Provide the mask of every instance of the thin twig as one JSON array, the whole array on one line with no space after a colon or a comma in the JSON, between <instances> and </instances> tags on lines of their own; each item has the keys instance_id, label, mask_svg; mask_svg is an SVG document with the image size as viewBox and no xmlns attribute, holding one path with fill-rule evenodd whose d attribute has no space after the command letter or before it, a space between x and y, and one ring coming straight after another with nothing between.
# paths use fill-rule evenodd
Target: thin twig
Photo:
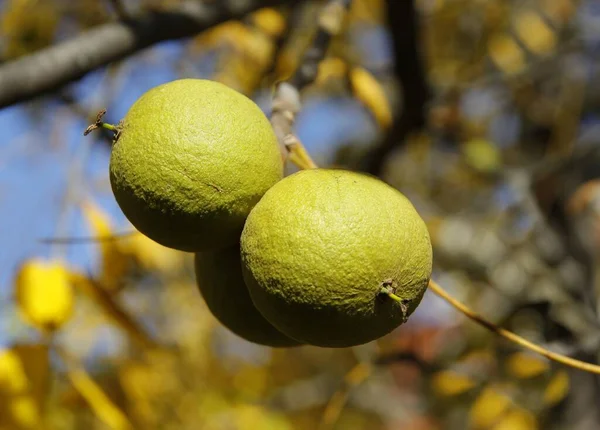
<instances>
[{"instance_id":1,"label":"thin twig","mask_svg":"<svg viewBox=\"0 0 600 430\"><path fill-rule=\"evenodd\" d=\"M430 280L429 284L429 288L436 294L460 312L475 322L501 337L524 348L537 353L549 359L573 368L596 374L600 374L600 366L575 359L550 351L507 330L497 326L493 323L487 320L453 297L448 293L434 280ZM393 299L397 299L391 296Z\"/></svg>"},{"instance_id":2,"label":"thin twig","mask_svg":"<svg viewBox=\"0 0 600 430\"><path fill-rule=\"evenodd\" d=\"M310 46L306 50L294 75L287 81L277 85L273 99L271 122L281 147L283 159L288 159L302 169L316 168L316 165L293 130L296 117L301 108L300 94L302 90L316 79L320 62L325 58L331 39L340 34L346 13L350 6L352 0L330 0L323 9L319 17L318 28Z\"/></svg>"},{"instance_id":3,"label":"thin twig","mask_svg":"<svg viewBox=\"0 0 600 430\"><path fill-rule=\"evenodd\" d=\"M111 242L121 240L141 233L137 231L126 231L128 232L115 233L108 236L91 236L69 237L58 237L42 238L38 241L45 244L81 244L94 243Z\"/></svg>"}]
</instances>

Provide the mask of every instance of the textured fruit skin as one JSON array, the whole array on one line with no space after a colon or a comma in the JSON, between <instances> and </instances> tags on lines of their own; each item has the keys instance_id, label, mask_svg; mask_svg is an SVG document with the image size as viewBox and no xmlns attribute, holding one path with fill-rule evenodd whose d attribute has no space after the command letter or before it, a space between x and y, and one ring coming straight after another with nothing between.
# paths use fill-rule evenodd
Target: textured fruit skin
<instances>
[{"instance_id":1,"label":"textured fruit skin","mask_svg":"<svg viewBox=\"0 0 600 430\"><path fill-rule=\"evenodd\" d=\"M110 163L110 177L113 193L124 214L137 229L155 241L165 246L189 252L220 249L238 243L245 219L251 209L265 192L283 177L283 164L276 137L267 118L255 103L243 95L217 82L198 79L181 79L158 86L145 93L134 103L123 120L122 128L113 147Z\"/></svg>"},{"instance_id":2,"label":"textured fruit skin","mask_svg":"<svg viewBox=\"0 0 600 430\"><path fill-rule=\"evenodd\" d=\"M409 201L398 191L376 178L343 170L316 169L302 171L287 177L272 187L250 213L241 236L241 251L244 277L254 303L259 310L274 326L287 335L305 343L326 347L346 347L366 343L385 335L404 322L417 306L426 290L432 272L432 249L426 225ZM398 296L406 301L403 306L380 292L383 285L394 287Z\"/></svg>"},{"instance_id":3,"label":"textured fruit skin","mask_svg":"<svg viewBox=\"0 0 600 430\"><path fill-rule=\"evenodd\" d=\"M300 345L300 343L286 336L273 327L258 311L253 304L242 276L239 244L216 252L195 253L195 273L198 287L210 311L220 323L239 336L251 342L263 345L277 347L286 347Z\"/></svg>"}]
</instances>

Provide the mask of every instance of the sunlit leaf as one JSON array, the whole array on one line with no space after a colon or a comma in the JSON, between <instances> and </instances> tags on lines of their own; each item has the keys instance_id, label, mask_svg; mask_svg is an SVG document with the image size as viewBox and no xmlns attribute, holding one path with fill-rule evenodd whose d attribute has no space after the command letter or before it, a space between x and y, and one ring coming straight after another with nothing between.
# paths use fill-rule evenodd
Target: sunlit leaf
<instances>
[{"instance_id":1,"label":"sunlit leaf","mask_svg":"<svg viewBox=\"0 0 600 430\"><path fill-rule=\"evenodd\" d=\"M167 247L161 245L142 234L138 234L128 239L124 244L126 251L136 262L139 265L146 270L153 271L158 271L166 273L173 273L182 268L184 260L185 254Z\"/></svg>"},{"instance_id":2,"label":"sunlit leaf","mask_svg":"<svg viewBox=\"0 0 600 430\"><path fill-rule=\"evenodd\" d=\"M481 139L475 138L462 143L461 147L465 161L470 167L479 172L484 173L493 173L499 170L502 164L502 161L500 153L496 146L490 141L486 139Z\"/></svg>"},{"instance_id":3,"label":"sunlit leaf","mask_svg":"<svg viewBox=\"0 0 600 430\"><path fill-rule=\"evenodd\" d=\"M553 406L561 401L566 397L569 392L570 388L570 384L569 377L566 371L560 370L554 375L548 384L544 392L543 399L545 404L549 406Z\"/></svg>"},{"instance_id":4,"label":"sunlit leaf","mask_svg":"<svg viewBox=\"0 0 600 430\"><path fill-rule=\"evenodd\" d=\"M97 383L81 368L78 368L68 371L68 378L76 389L89 405L97 416L113 430L127 430L133 428L126 416L111 400Z\"/></svg>"},{"instance_id":5,"label":"sunlit leaf","mask_svg":"<svg viewBox=\"0 0 600 430\"><path fill-rule=\"evenodd\" d=\"M490 39L488 46L488 52L492 60L496 65L500 69L506 74L511 75L521 72L526 67L525 54L522 49L518 44L510 35L504 34L497 34Z\"/></svg>"},{"instance_id":6,"label":"sunlit leaf","mask_svg":"<svg viewBox=\"0 0 600 430\"><path fill-rule=\"evenodd\" d=\"M0 30L4 37L4 58L14 58L35 51L48 45L52 42L56 31L59 17L54 2L31 0L12 0L3 5L2 15L0 19Z\"/></svg>"},{"instance_id":7,"label":"sunlit leaf","mask_svg":"<svg viewBox=\"0 0 600 430\"><path fill-rule=\"evenodd\" d=\"M541 55L550 53L555 49L557 40L555 32L544 21L539 14L533 11L528 11L519 14L515 21L515 30L520 39L529 50L535 54Z\"/></svg>"},{"instance_id":8,"label":"sunlit leaf","mask_svg":"<svg viewBox=\"0 0 600 430\"><path fill-rule=\"evenodd\" d=\"M128 272L131 262L124 250L123 241L115 240L105 240L99 242L101 253L101 264L100 281L103 287L112 291L119 289L123 286L124 278ZM110 237L115 233L111 225L109 216L99 207L91 202L86 202L81 205L82 212L95 236L103 238Z\"/></svg>"},{"instance_id":9,"label":"sunlit leaf","mask_svg":"<svg viewBox=\"0 0 600 430\"><path fill-rule=\"evenodd\" d=\"M16 396L8 401L7 408L11 423L16 429L32 429L37 428L40 423L40 412L32 396L26 395L19 395L21 396Z\"/></svg>"},{"instance_id":10,"label":"sunlit leaf","mask_svg":"<svg viewBox=\"0 0 600 430\"><path fill-rule=\"evenodd\" d=\"M318 70L318 74L315 82L319 85L324 83L330 79L342 79L347 74L348 70L348 65L341 58L337 57L328 57L319 64Z\"/></svg>"},{"instance_id":11,"label":"sunlit leaf","mask_svg":"<svg viewBox=\"0 0 600 430\"><path fill-rule=\"evenodd\" d=\"M532 378L542 374L549 370L549 364L547 360L540 356L522 352L518 352L513 354L507 359L506 364L507 371L512 375L518 378Z\"/></svg>"},{"instance_id":12,"label":"sunlit leaf","mask_svg":"<svg viewBox=\"0 0 600 430\"><path fill-rule=\"evenodd\" d=\"M496 425L491 428L493 430L538 430L538 424L535 416L530 412L524 409L518 407L514 407L504 414Z\"/></svg>"},{"instance_id":13,"label":"sunlit leaf","mask_svg":"<svg viewBox=\"0 0 600 430\"><path fill-rule=\"evenodd\" d=\"M363 68L359 67L354 67L350 73L350 79L355 97L361 101L368 109L382 128L387 129L391 125L392 117L391 108L387 97L385 91L381 85L370 72Z\"/></svg>"},{"instance_id":14,"label":"sunlit leaf","mask_svg":"<svg viewBox=\"0 0 600 430\"><path fill-rule=\"evenodd\" d=\"M508 410L511 405L511 400L507 395L502 392L502 388L494 385L490 385L483 390L473 404L470 411L470 421L473 428L478 429L488 428L499 420L502 415Z\"/></svg>"},{"instance_id":15,"label":"sunlit leaf","mask_svg":"<svg viewBox=\"0 0 600 430\"><path fill-rule=\"evenodd\" d=\"M287 25L284 16L276 10L272 8L263 8L252 14L252 19L255 25L264 32L272 37L279 37L285 30Z\"/></svg>"},{"instance_id":16,"label":"sunlit leaf","mask_svg":"<svg viewBox=\"0 0 600 430\"><path fill-rule=\"evenodd\" d=\"M18 354L13 349L8 349L6 350L0 351L0 392L10 394L16 394L25 392L28 387L28 382L25 370Z\"/></svg>"},{"instance_id":17,"label":"sunlit leaf","mask_svg":"<svg viewBox=\"0 0 600 430\"><path fill-rule=\"evenodd\" d=\"M349 14L349 20L355 20L376 23L382 22L385 16L385 2L382 0L353 0Z\"/></svg>"},{"instance_id":18,"label":"sunlit leaf","mask_svg":"<svg viewBox=\"0 0 600 430\"><path fill-rule=\"evenodd\" d=\"M39 428L40 421L45 400L48 393L49 384L48 349L42 345L17 345L12 348L0 352L0 428L5 425L12 429L28 429Z\"/></svg>"},{"instance_id":19,"label":"sunlit leaf","mask_svg":"<svg viewBox=\"0 0 600 430\"><path fill-rule=\"evenodd\" d=\"M26 321L40 329L50 331L57 329L69 319L72 314L74 300L72 286L70 282L67 268L60 261L46 261L38 259L29 259L20 268L15 281L15 295L20 313Z\"/></svg>"},{"instance_id":20,"label":"sunlit leaf","mask_svg":"<svg viewBox=\"0 0 600 430\"><path fill-rule=\"evenodd\" d=\"M12 346L12 350L18 356L28 380L28 391L32 398L36 403L38 409L43 409L50 387L49 385L50 379L50 370L49 351L48 346L39 344L20 344Z\"/></svg>"},{"instance_id":21,"label":"sunlit leaf","mask_svg":"<svg viewBox=\"0 0 600 430\"><path fill-rule=\"evenodd\" d=\"M259 428L262 430L292 430L292 426L286 419L284 415L258 406L247 404L241 404L232 410L233 423L233 428L241 430L253 430Z\"/></svg>"},{"instance_id":22,"label":"sunlit leaf","mask_svg":"<svg viewBox=\"0 0 600 430\"><path fill-rule=\"evenodd\" d=\"M460 373L452 370L444 370L434 374L431 381L433 390L437 395L444 396L454 396L462 394L474 388L476 384L472 377Z\"/></svg>"}]
</instances>

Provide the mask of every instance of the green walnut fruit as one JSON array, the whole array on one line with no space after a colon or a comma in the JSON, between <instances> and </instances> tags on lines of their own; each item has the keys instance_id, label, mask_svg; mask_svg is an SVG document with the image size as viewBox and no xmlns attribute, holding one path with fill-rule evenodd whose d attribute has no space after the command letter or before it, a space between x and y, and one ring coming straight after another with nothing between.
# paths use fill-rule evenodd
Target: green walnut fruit
<instances>
[{"instance_id":1,"label":"green walnut fruit","mask_svg":"<svg viewBox=\"0 0 600 430\"><path fill-rule=\"evenodd\" d=\"M244 277L254 304L264 317L283 333L304 343L325 347L346 347L367 343L388 333L403 323L419 304L430 280L432 269L432 248L426 225L407 198L395 189L374 177L342 170L315 169L298 172L275 184L252 210L246 222L241 238L241 252ZM395 301L385 292L393 292L401 301Z\"/></svg>"},{"instance_id":2,"label":"green walnut fruit","mask_svg":"<svg viewBox=\"0 0 600 430\"><path fill-rule=\"evenodd\" d=\"M221 250L195 254L195 269L197 285L210 311L220 323L239 336L251 342L272 347L287 347L299 345L301 343L284 335L269 323L257 310L253 304L242 276L239 245Z\"/></svg>"},{"instance_id":3,"label":"green walnut fruit","mask_svg":"<svg viewBox=\"0 0 600 430\"><path fill-rule=\"evenodd\" d=\"M248 98L224 85L213 81L196 79L181 79L158 86L143 94L131 107L121 124L110 158L110 181L116 200L129 221L140 231L153 240L165 246L185 251L203 251L220 249L238 243L245 219L252 208L269 188L283 177L283 164L276 137L268 120L258 106Z\"/></svg>"}]
</instances>

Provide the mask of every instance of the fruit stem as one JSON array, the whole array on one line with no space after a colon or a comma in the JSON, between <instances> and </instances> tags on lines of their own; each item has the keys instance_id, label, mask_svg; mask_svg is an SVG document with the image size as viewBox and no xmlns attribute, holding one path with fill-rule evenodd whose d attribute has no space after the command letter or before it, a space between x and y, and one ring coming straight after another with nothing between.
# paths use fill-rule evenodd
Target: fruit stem
<instances>
[{"instance_id":1,"label":"fruit stem","mask_svg":"<svg viewBox=\"0 0 600 430\"><path fill-rule=\"evenodd\" d=\"M432 291L468 318L508 341L518 344L524 348L537 353L549 359L567 366L595 374L600 374L600 366L574 359L548 350L538 345L523 338L512 332L497 326L493 323L487 320L453 297L448 293L434 280L430 280L429 287ZM390 293L386 293L393 299L399 301L400 298Z\"/></svg>"},{"instance_id":2,"label":"fruit stem","mask_svg":"<svg viewBox=\"0 0 600 430\"><path fill-rule=\"evenodd\" d=\"M106 111L104 108L103 110L99 111L97 115L94 123L88 126L84 132L84 136L86 136L93 131L99 128L103 128L114 132L117 137L120 131L120 127L115 125L103 122L102 121L103 116L105 115Z\"/></svg>"},{"instance_id":3,"label":"fruit stem","mask_svg":"<svg viewBox=\"0 0 600 430\"><path fill-rule=\"evenodd\" d=\"M103 128L116 132L118 131L118 127L112 124L104 123L105 122L100 122L98 125Z\"/></svg>"}]
</instances>

